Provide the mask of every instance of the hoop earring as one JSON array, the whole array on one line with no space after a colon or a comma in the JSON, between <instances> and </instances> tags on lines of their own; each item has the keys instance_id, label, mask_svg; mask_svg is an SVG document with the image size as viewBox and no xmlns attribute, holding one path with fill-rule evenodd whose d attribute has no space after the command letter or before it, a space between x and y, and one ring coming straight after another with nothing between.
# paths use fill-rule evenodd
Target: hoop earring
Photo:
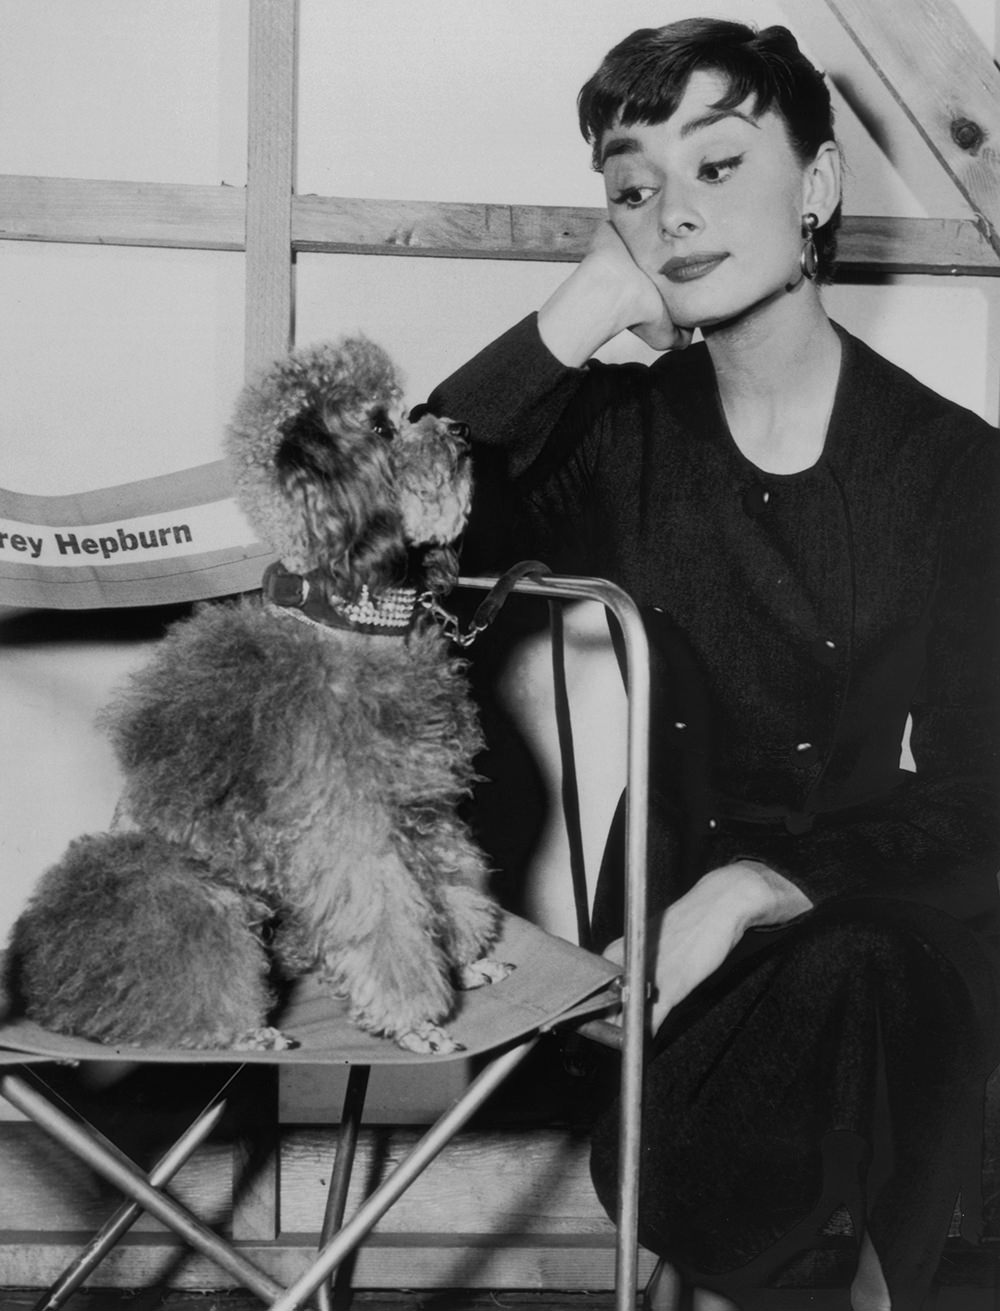
<instances>
[{"instance_id":1,"label":"hoop earring","mask_svg":"<svg viewBox=\"0 0 1000 1311\"><path fill-rule=\"evenodd\" d=\"M800 255L799 263L803 278L813 281L816 279L819 267L819 258L814 236L819 224L818 216L810 211L803 215L801 227L804 240Z\"/></svg>"}]
</instances>

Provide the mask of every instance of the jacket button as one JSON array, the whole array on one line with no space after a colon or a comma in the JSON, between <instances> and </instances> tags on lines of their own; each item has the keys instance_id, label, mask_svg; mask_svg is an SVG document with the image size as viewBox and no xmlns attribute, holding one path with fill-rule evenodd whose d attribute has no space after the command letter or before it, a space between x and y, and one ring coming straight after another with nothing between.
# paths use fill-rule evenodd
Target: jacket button
<instances>
[{"instance_id":1,"label":"jacket button","mask_svg":"<svg viewBox=\"0 0 1000 1311\"><path fill-rule=\"evenodd\" d=\"M836 663L839 658L839 646L833 639L821 638L814 642L813 647L816 657L823 663L829 665Z\"/></svg>"},{"instance_id":2,"label":"jacket button","mask_svg":"<svg viewBox=\"0 0 1000 1311\"><path fill-rule=\"evenodd\" d=\"M742 499L742 506L745 513L752 518L758 517L768 509L771 501L771 491L759 482L754 482L744 493Z\"/></svg>"},{"instance_id":3,"label":"jacket button","mask_svg":"<svg viewBox=\"0 0 1000 1311\"><path fill-rule=\"evenodd\" d=\"M815 745L809 742L801 742L795 745L796 762L800 764L812 764L817 760L819 753Z\"/></svg>"}]
</instances>

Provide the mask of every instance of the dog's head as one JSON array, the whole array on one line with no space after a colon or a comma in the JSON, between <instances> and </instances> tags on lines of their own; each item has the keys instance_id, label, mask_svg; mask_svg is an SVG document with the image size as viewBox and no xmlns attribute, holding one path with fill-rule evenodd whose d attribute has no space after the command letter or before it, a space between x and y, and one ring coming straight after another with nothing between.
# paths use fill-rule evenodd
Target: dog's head
<instances>
[{"instance_id":1,"label":"dog's head","mask_svg":"<svg viewBox=\"0 0 1000 1311\"><path fill-rule=\"evenodd\" d=\"M403 420L399 379L385 351L366 339L356 338L294 350L243 390L227 433L227 450L233 466L238 500L258 534L277 551L286 568L322 583L330 595L352 600L364 584L373 592L403 581L414 572L434 590L444 590L457 570L451 546L465 526L472 492L466 426L424 412Z\"/></svg>"}]
</instances>

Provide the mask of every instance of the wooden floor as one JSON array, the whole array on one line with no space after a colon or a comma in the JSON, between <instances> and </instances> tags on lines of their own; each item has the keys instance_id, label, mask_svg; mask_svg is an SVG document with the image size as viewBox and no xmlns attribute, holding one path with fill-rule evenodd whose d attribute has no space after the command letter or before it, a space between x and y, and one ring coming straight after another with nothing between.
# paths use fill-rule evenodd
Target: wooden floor
<instances>
[{"instance_id":1,"label":"wooden floor","mask_svg":"<svg viewBox=\"0 0 1000 1311\"><path fill-rule=\"evenodd\" d=\"M481 1291L424 1291L416 1292L358 1292L339 1304L337 1311L613 1311L613 1294L547 1293L505 1290L493 1294ZM99 1290L78 1292L68 1303L65 1311L261 1311L262 1303L250 1295L215 1291L202 1293L173 1290ZM846 1290L774 1289L760 1295L748 1311L851 1311ZM982 1288L942 1288L926 1311L1000 1311L1000 1297L994 1289ZM0 1311L31 1311L38 1299L38 1290L0 1290Z\"/></svg>"}]
</instances>

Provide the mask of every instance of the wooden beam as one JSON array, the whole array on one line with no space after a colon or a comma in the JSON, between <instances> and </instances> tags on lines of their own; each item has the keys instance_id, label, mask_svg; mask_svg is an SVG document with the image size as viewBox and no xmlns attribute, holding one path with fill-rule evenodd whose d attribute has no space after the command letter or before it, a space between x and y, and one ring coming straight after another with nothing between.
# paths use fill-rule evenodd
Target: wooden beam
<instances>
[{"instance_id":1,"label":"wooden beam","mask_svg":"<svg viewBox=\"0 0 1000 1311\"><path fill-rule=\"evenodd\" d=\"M1000 74L991 56L952 0L907 0L904 16L896 0L825 0L828 5L924 139L973 213L985 239L1000 254Z\"/></svg>"},{"instance_id":2,"label":"wooden beam","mask_svg":"<svg viewBox=\"0 0 1000 1311\"><path fill-rule=\"evenodd\" d=\"M440 1289L535 1290L575 1291L590 1294L614 1289L614 1252L612 1240L537 1238L506 1232L498 1236L391 1237L369 1239L353 1257L351 1283L358 1290ZM101 1287L143 1289L158 1285L204 1291L230 1288L233 1280L204 1258L183 1252L176 1241L148 1234L146 1243L123 1241L101 1265ZM18 1236L13 1242L0 1232L0 1264L6 1288L46 1288L78 1254L84 1235L74 1245L63 1234ZM266 1244L240 1243L236 1249L286 1287L303 1274L316 1256L312 1237L295 1237ZM656 1261L651 1253L642 1253L639 1280L646 1281ZM88 1305L84 1294L79 1305Z\"/></svg>"},{"instance_id":3,"label":"wooden beam","mask_svg":"<svg viewBox=\"0 0 1000 1311\"><path fill-rule=\"evenodd\" d=\"M294 178L296 33L297 0L252 0L250 11L249 99L248 112L248 180L246 206L246 257L245 364L248 374L287 350L292 336L292 279L291 200Z\"/></svg>"},{"instance_id":4,"label":"wooden beam","mask_svg":"<svg viewBox=\"0 0 1000 1311\"><path fill-rule=\"evenodd\" d=\"M377 200L306 195L291 198L289 247L294 251L523 260L578 261L604 210L585 208ZM235 188L7 176L0 176L0 239L231 250L243 249L245 191ZM1000 260L973 220L915 219L847 215L839 239L845 279L858 271L1000 276ZM276 320L280 326L287 302L286 259L278 262Z\"/></svg>"},{"instance_id":5,"label":"wooden beam","mask_svg":"<svg viewBox=\"0 0 1000 1311\"><path fill-rule=\"evenodd\" d=\"M871 216L845 216L838 238L837 263L841 282L861 274L919 273L937 275L1000 276L1000 257L986 240L980 227L971 219L930 219Z\"/></svg>"},{"instance_id":6,"label":"wooden beam","mask_svg":"<svg viewBox=\"0 0 1000 1311\"><path fill-rule=\"evenodd\" d=\"M242 251L245 244L246 194L244 188L10 175L0 175L0 239L34 241Z\"/></svg>"},{"instance_id":7,"label":"wooden beam","mask_svg":"<svg viewBox=\"0 0 1000 1311\"><path fill-rule=\"evenodd\" d=\"M232 1147L232 1205L231 1232L234 1239L240 1241L272 1241L278 1237L280 1229L280 1194L279 1071L277 1066L244 1066L230 1096L226 1113L235 1131Z\"/></svg>"},{"instance_id":8,"label":"wooden beam","mask_svg":"<svg viewBox=\"0 0 1000 1311\"><path fill-rule=\"evenodd\" d=\"M293 238L297 251L369 253L468 258L580 260L595 225L605 215L601 209L419 201L374 200L308 195L296 197L293 203Z\"/></svg>"},{"instance_id":9,"label":"wooden beam","mask_svg":"<svg viewBox=\"0 0 1000 1311\"><path fill-rule=\"evenodd\" d=\"M352 1282L355 1288L480 1288L606 1290L614 1285L614 1228L598 1202L589 1176L589 1145L585 1137L564 1127L529 1123L516 1127L463 1130L391 1209L358 1251ZM78 1231L80 1240L113 1209L112 1190L30 1125L7 1125L0 1135L6 1174L0 1196L0 1265L6 1286L40 1287L50 1282L75 1253L68 1234ZM281 1226L274 1236L232 1234L240 1251L285 1284L300 1276L312 1258L323 1211L337 1127L284 1125L281 1134ZM232 1278L194 1253L178 1260L178 1241L145 1216L135 1231L116 1247L99 1269L102 1286L143 1287L163 1279L173 1285L209 1289L229 1286ZM230 1187L226 1143L209 1141L177 1177L177 1197L225 1223ZM375 1125L362 1130L348 1207L349 1215L365 1193L417 1140L419 1129ZM821 1228L820 1241L842 1244L851 1232L848 1213L840 1207ZM641 1281L654 1264L651 1253L641 1253ZM957 1237L960 1214L956 1209L950 1233Z\"/></svg>"},{"instance_id":10,"label":"wooden beam","mask_svg":"<svg viewBox=\"0 0 1000 1311\"><path fill-rule=\"evenodd\" d=\"M596 225L606 217L602 209L531 206L512 206L299 196L293 200L293 245L301 251L442 257L564 261L581 259ZM845 275L858 268L871 272L1000 275L1000 261L973 220L912 219L871 216L846 216L840 236L840 257Z\"/></svg>"}]
</instances>

